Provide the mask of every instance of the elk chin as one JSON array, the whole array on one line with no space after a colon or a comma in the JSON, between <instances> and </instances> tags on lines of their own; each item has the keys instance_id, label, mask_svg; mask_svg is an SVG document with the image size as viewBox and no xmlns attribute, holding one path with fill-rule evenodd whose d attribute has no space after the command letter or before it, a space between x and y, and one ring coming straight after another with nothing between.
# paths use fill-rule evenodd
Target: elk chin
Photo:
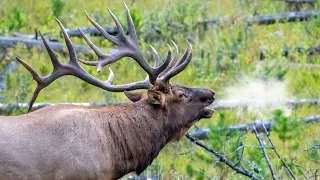
<instances>
[{"instance_id":1,"label":"elk chin","mask_svg":"<svg viewBox=\"0 0 320 180\"><path fill-rule=\"evenodd\" d=\"M214 112L214 110L207 107L206 107L202 110L201 114L202 112L202 118L211 118L213 116Z\"/></svg>"}]
</instances>

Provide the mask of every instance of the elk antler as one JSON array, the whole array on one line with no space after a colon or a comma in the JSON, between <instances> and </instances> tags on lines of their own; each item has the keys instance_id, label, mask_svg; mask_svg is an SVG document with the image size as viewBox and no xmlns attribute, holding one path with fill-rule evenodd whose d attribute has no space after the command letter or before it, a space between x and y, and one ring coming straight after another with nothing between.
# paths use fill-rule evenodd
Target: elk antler
<instances>
[{"instance_id":1,"label":"elk antler","mask_svg":"<svg viewBox=\"0 0 320 180\"><path fill-rule=\"evenodd\" d=\"M89 39L79 28L79 32L98 57L98 61L86 61L79 59L78 60L84 64L97 67L97 71L99 72L103 66L104 66L117 61L124 57L130 57L137 61L140 66L148 73L150 82L153 85L161 79L162 82L168 82L170 78L182 71L186 67L190 61L192 56L191 54L192 48L190 43L188 48L182 58L176 64L176 57L171 62L171 49L168 44L169 49L167 57L165 61L162 65L157 68L150 67L141 52L139 48L138 41L136 33L132 19L130 15L130 12L126 4L124 3L126 11L126 15L128 27L128 34L129 38L126 37L125 33L121 24L108 7L108 10L116 25L118 29L118 33L116 37L109 34L97 23L86 13L88 19L101 33L105 38L117 46L119 47L116 51L111 54L106 54L100 51ZM155 49L151 45L151 48L153 51L156 62L160 60ZM173 42L176 49L176 56L178 55L177 45ZM160 74L164 75L159 79ZM169 74L165 74L164 71L168 73Z\"/></svg>"},{"instance_id":2,"label":"elk antler","mask_svg":"<svg viewBox=\"0 0 320 180\"><path fill-rule=\"evenodd\" d=\"M157 78L158 75L166 68L169 63L171 59L171 51L169 47L169 49L167 57L164 63L160 67L154 68L150 67L141 52L139 48L138 41L135 29L130 14L129 10L125 3L127 20L129 36L129 40L126 36L122 26L118 19L114 15L108 7L108 10L116 25L118 29L118 33L116 37L109 34L98 24L86 13L88 19L103 35L107 39L114 44L118 46L118 47L113 54L105 54L98 49L80 29L78 29L82 36L98 57L98 61L84 61L79 59L79 61L85 64L90 65L96 65L98 73L104 65L110 64L119 60L124 57L130 57L136 60L139 65L148 73L150 81L153 84Z\"/></svg>"},{"instance_id":3,"label":"elk antler","mask_svg":"<svg viewBox=\"0 0 320 180\"><path fill-rule=\"evenodd\" d=\"M175 43L173 41L176 51L175 55L172 61L171 54L171 49L169 45L168 54L163 64L159 66L160 62L159 57L154 48L150 46L153 52L156 66L152 67L146 61L139 48L136 32L129 11L125 3L129 37L127 38L120 23L110 10L108 9L117 26L119 32L116 37L109 34L86 13L88 19L103 35L107 39L114 44L118 46L118 49L113 54L105 54L98 49L80 29L78 29L82 36L98 57L98 61L86 61L78 59L73 45L65 29L59 20L55 18L59 25L63 33L69 54L70 61L63 65L58 59L41 33L40 35L51 60L53 67L53 72L49 75L42 77L37 74L35 70L19 57L16 57L19 62L30 72L37 84L37 86L30 102L28 112L31 110L33 104L38 96L39 92L60 77L67 75L72 75L77 77L88 83L108 91L115 92L120 92L141 89L149 89L151 85L169 86L169 80L186 68L190 61L192 56L192 48L190 43L188 41L188 47L183 56L177 62L178 49ZM78 60L86 65L97 66L97 70L100 71L103 66L117 61L124 57L131 57L147 72L148 76L145 80L121 85L113 85L114 74L109 67L110 73L107 81L103 81L94 77L87 72L79 65Z\"/></svg>"}]
</instances>

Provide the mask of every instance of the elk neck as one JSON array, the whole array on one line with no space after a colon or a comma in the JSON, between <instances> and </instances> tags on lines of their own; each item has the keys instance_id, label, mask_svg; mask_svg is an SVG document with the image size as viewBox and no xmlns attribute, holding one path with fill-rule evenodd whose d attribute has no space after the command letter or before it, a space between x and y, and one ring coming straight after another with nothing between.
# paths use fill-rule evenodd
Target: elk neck
<instances>
[{"instance_id":1,"label":"elk neck","mask_svg":"<svg viewBox=\"0 0 320 180\"><path fill-rule=\"evenodd\" d=\"M154 107L145 101L140 101L135 103L108 107L106 109L103 120L103 127L107 139L106 140L107 152L112 159L116 172L118 170L119 178L124 174L134 171L139 174L149 165L152 163L153 159L157 157L161 149L179 133L183 127L182 122L176 114L167 109L159 108Z\"/></svg>"}]
</instances>

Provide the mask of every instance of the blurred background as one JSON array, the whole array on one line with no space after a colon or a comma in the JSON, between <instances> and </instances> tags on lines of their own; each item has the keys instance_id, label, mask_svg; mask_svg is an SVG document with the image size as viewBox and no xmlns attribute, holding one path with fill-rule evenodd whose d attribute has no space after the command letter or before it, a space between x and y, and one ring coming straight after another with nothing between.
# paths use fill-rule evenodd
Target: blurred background
<instances>
[{"instance_id":1,"label":"blurred background","mask_svg":"<svg viewBox=\"0 0 320 180\"><path fill-rule=\"evenodd\" d=\"M235 166L243 168L262 179L271 179L272 175L255 134L248 123L258 123L269 122L271 135L274 146L298 179L320 179L320 132L319 128L320 100L320 0L203 0L199 1L189 0L127 0L140 43L140 47L150 64L154 64L149 43L156 49L163 60L167 56L167 44L174 48L171 39L177 44L181 56L186 47L186 40L190 41L193 47L193 59L186 70L171 80L172 84L206 88L215 91L217 102L213 106L217 113L210 119L200 121L188 132L202 140L206 145L227 157ZM116 34L117 30L107 10L108 6L127 29L123 2L116 0L93 0L89 1L69 0L0 0L0 115L17 115L26 113L26 108L18 103L26 103L30 100L36 84L31 75L15 60L16 55L21 57L43 76L48 75L54 69L38 35L38 30L52 43L60 47L54 49L61 62L68 62L68 55L60 29L53 17L57 17L67 29L73 43L78 46L77 53L79 58L87 60L96 60L96 56L77 33L76 28L84 28L93 42L106 53L115 47L100 35L86 18L84 10L111 34ZM246 177L238 174L210 153L196 146L186 138L166 146L157 158L140 177L128 176L123 179L144 179L148 177L152 179L246 179ZM40 93L36 103L71 103L112 104L129 101L123 94L107 92L92 86L74 77L66 76L54 82ZM109 66L115 73L114 84L126 83L143 80L146 75L136 62L129 59L124 59ZM261 131L261 137L278 179L291 179L284 165L273 150L266 132ZM109 74L107 66L98 74L96 68L82 65L89 73L106 81ZM246 124L247 129L229 130Z\"/></svg>"}]
</instances>

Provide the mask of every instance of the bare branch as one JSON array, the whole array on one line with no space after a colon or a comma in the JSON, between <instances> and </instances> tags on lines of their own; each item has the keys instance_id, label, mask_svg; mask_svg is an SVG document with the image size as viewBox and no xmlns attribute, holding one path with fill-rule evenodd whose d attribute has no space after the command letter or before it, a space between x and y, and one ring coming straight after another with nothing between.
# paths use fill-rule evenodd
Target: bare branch
<instances>
[{"instance_id":1,"label":"bare branch","mask_svg":"<svg viewBox=\"0 0 320 180\"><path fill-rule=\"evenodd\" d=\"M291 159L291 164L297 168L300 173L304 176L304 178L308 180L309 179L300 168L303 168L299 165L294 163L294 162L296 159L296 157L295 157Z\"/></svg>"},{"instance_id":2,"label":"bare branch","mask_svg":"<svg viewBox=\"0 0 320 180\"><path fill-rule=\"evenodd\" d=\"M241 168L237 167L224 156L221 154L217 152L203 144L195 138L193 137L188 133L186 134L186 138L200 147L216 156L219 160L227 165L237 173L239 173L250 178L254 180L258 180L258 178L256 177L250 172L244 169L239 169Z\"/></svg>"},{"instance_id":3,"label":"bare branch","mask_svg":"<svg viewBox=\"0 0 320 180\"><path fill-rule=\"evenodd\" d=\"M91 36L102 36L101 30L100 32L97 28L85 27L87 28L78 28L85 34L87 34ZM106 26L102 27L108 34L115 35L118 33L118 29L116 27L112 26ZM81 33L79 32L77 28L75 29L66 29L66 31L70 37L74 37L74 36L78 37L82 37Z\"/></svg>"},{"instance_id":4,"label":"bare branch","mask_svg":"<svg viewBox=\"0 0 320 180\"><path fill-rule=\"evenodd\" d=\"M264 15L254 16L248 16L244 18L246 23L249 24L268 25L278 23L297 22L302 21L306 21L312 19L312 18L320 16L320 11L314 10L310 10L312 11L299 11L287 12L275 14ZM202 25L206 27L209 25L215 26L224 23L232 23L232 19L228 17L219 17L221 18L210 20L204 20L200 21L196 24L201 25ZM87 28L81 28L81 29L85 34L89 34L91 36L103 36L103 33L99 30L95 28L85 27ZM118 28L114 26L103 26L105 27L100 26L103 31L111 35L117 35L118 31ZM80 33L77 29L66 29L67 32L69 36L75 36L79 37L83 36ZM154 24L150 24L150 26L154 26Z\"/></svg>"},{"instance_id":5,"label":"bare branch","mask_svg":"<svg viewBox=\"0 0 320 180\"><path fill-rule=\"evenodd\" d=\"M260 25L268 25L278 23L297 22L302 21L306 21L312 19L312 18L320 16L320 11L316 10L312 10L308 11L297 11L280 13L276 14L272 14L255 16L248 16L244 18L246 23L249 25L255 24ZM228 23L228 22L232 23L231 19L227 17L223 17L223 18L211 20L206 20L200 21L199 20L198 25L202 25L206 26L211 25L218 25L222 23Z\"/></svg>"},{"instance_id":6,"label":"bare branch","mask_svg":"<svg viewBox=\"0 0 320 180\"><path fill-rule=\"evenodd\" d=\"M305 63L293 63L283 62L279 62L279 60L268 60L268 62L258 60L253 63L254 66L260 66L275 67L287 68L303 70L318 70L320 69L320 65L319 64Z\"/></svg>"},{"instance_id":7,"label":"bare branch","mask_svg":"<svg viewBox=\"0 0 320 180\"><path fill-rule=\"evenodd\" d=\"M319 171L320 173L320 169L317 169L314 174L314 176L315 180L317 180L318 174Z\"/></svg>"},{"instance_id":8,"label":"bare branch","mask_svg":"<svg viewBox=\"0 0 320 180\"><path fill-rule=\"evenodd\" d=\"M277 156L281 161L283 165L284 165L288 172L291 177L295 180L297 179L290 168L279 153L278 152L271 139L270 134L264 125L263 124L264 130L270 143L272 147L272 148Z\"/></svg>"},{"instance_id":9,"label":"bare branch","mask_svg":"<svg viewBox=\"0 0 320 180\"><path fill-rule=\"evenodd\" d=\"M318 1L316 0L285 0L286 3L297 3L301 4L306 3L306 4L315 3Z\"/></svg>"},{"instance_id":10,"label":"bare branch","mask_svg":"<svg viewBox=\"0 0 320 180\"><path fill-rule=\"evenodd\" d=\"M263 147L264 145L254 125L252 127L253 129L257 139L260 145L260 149L267 162L269 168L273 179L275 180L277 179L275 174L274 171L274 170L267 154L264 147Z\"/></svg>"},{"instance_id":11,"label":"bare branch","mask_svg":"<svg viewBox=\"0 0 320 180\"><path fill-rule=\"evenodd\" d=\"M256 121L252 123L235 125L234 126L230 126L226 129L228 129L228 133L237 132L235 131L244 132L253 132L253 130L252 126L256 126L255 127L258 133L265 133L265 130L263 129L266 129L266 131L270 131L273 126L274 126L274 122L272 120L270 121L266 121L262 122L260 121ZM207 128L205 129L198 129L191 132L191 135L199 139L206 139L208 138L208 134L210 130ZM315 116L310 116L298 119L297 121L304 123L305 123L308 125L320 122L320 115L313 115Z\"/></svg>"},{"instance_id":12,"label":"bare branch","mask_svg":"<svg viewBox=\"0 0 320 180\"><path fill-rule=\"evenodd\" d=\"M196 147L196 144L193 144L192 148L191 148L185 152L178 153L174 154L179 156L188 154L194 151Z\"/></svg>"},{"instance_id":13,"label":"bare branch","mask_svg":"<svg viewBox=\"0 0 320 180\"><path fill-rule=\"evenodd\" d=\"M17 46L19 44L23 44L27 46L29 48L36 48L42 51L46 50L46 49L42 41L37 40L33 39L20 38L16 37L1 37L0 35L0 47L7 48L13 48ZM63 47L63 43L49 41L48 44L51 48L53 50L59 52L66 52L66 51ZM90 50L86 47L81 45L74 45L75 50L79 53L90 54Z\"/></svg>"}]
</instances>

